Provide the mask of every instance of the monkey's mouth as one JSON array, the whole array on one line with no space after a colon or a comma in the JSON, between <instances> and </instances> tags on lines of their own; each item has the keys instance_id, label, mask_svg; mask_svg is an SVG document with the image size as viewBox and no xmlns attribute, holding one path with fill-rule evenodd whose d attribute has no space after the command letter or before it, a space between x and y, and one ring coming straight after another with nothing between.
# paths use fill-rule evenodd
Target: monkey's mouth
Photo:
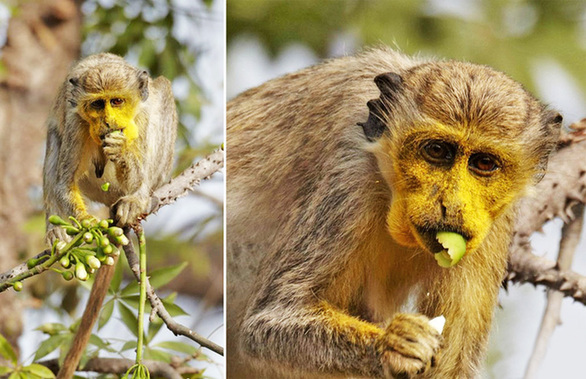
<instances>
[{"instance_id":1,"label":"monkey's mouth","mask_svg":"<svg viewBox=\"0 0 586 379\"><path fill-rule=\"evenodd\" d=\"M430 253L435 254L445 250L444 246L437 241L437 232L451 232L459 234L466 240L466 242L470 241L472 238L470 234L460 228L444 225L440 225L442 226L432 228L426 227L422 227L416 226L415 228L419 237L418 239L423 246L422 247Z\"/></svg>"}]
</instances>

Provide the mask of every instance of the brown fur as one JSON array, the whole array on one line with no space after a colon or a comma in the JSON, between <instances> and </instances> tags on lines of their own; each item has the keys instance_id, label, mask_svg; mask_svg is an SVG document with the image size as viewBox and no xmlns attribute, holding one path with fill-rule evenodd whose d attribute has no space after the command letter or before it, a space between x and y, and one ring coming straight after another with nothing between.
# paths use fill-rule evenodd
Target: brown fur
<instances>
[{"instance_id":1,"label":"brown fur","mask_svg":"<svg viewBox=\"0 0 586 379\"><path fill-rule=\"evenodd\" d=\"M514 213L513 204L542 173L559 131L560 119L537 102L521 86L503 74L484 66L455 62L416 60L384 48L334 60L276 79L240 95L227 105L227 227L228 283L227 294L228 378L416 377L450 378L473 378L482 359L498 291L504 273ZM426 230L460 230L468 235L470 250L457 266L447 269L439 267L432 254L434 245L416 232L419 225ZM455 138L459 150L452 168L436 167L421 160L417 138ZM495 154L502 162L502 169L485 177L471 174L467 159L479 151ZM375 87L374 77L391 72L400 75L400 85L389 84L387 96ZM385 130L370 142L359 124L382 117ZM428 325L428 319L442 314L447 319L442 337ZM416 193L425 193L415 206L406 205ZM370 120L367 101L381 97L379 102L371 104ZM488 211L475 212L476 207L484 206Z\"/></svg>"}]
</instances>

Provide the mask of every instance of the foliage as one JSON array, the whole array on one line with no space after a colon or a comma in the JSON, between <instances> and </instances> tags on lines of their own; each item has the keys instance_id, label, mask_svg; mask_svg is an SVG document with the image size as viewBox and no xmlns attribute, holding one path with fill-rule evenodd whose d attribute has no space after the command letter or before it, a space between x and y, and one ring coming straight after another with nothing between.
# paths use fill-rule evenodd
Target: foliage
<instances>
[{"instance_id":1,"label":"foliage","mask_svg":"<svg viewBox=\"0 0 586 379\"><path fill-rule=\"evenodd\" d=\"M232 0L227 3L228 41L243 33L251 33L257 36L273 54L291 42L301 42L309 46L323 57L327 56L333 40L342 32L356 39L359 45L375 45L380 43L395 46L409 54L421 52L487 64L506 72L532 89L533 85L530 77L537 59L553 58L577 79L582 88L586 88L586 72L582 69L585 58L586 36L581 18L586 10L586 1L563 1L529 0L525 1L497 0L456 1L448 2L425 0L373 1L365 0L326 0L319 2L308 0L289 1L283 0Z\"/></svg>"},{"instance_id":2,"label":"foliage","mask_svg":"<svg viewBox=\"0 0 586 379\"><path fill-rule=\"evenodd\" d=\"M10 379L36 379L55 378L55 375L46 367L42 365L34 363L26 366L18 365L17 355L8 342L1 334L0 336L0 356L7 360L9 364L5 366L0 365L0 376L6 375Z\"/></svg>"}]
</instances>

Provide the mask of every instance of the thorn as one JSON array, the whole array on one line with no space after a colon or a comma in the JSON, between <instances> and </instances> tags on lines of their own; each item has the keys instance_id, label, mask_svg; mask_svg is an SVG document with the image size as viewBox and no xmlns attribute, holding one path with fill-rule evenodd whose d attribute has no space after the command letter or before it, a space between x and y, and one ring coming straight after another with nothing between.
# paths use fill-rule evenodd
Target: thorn
<instances>
[{"instance_id":1,"label":"thorn","mask_svg":"<svg viewBox=\"0 0 586 379\"><path fill-rule=\"evenodd\" d=\"M559 291L566 291L572 288L573 287L571 283L566 281L562 283L559 289L561 290Z\"/></svg>"}]
</instances>

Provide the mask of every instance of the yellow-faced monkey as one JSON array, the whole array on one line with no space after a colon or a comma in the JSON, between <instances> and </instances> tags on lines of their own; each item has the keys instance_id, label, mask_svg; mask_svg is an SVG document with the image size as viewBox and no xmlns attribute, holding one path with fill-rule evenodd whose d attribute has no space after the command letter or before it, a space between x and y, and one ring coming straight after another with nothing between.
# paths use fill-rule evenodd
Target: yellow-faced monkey
<instances>
[{"instance_id":1,"label":"yellow-faced monkey","mask_svg":"<svg viewBox=\"0 0 586 379\"><path fill-rule=\"evenodd\" d=\"M172 165L177 123L176 107L169 80L162 77L152 80L145 71L137 69L116 55L104 53L87 57L73 66L60 89L47 123L48 130L44 174L44 203L47 217L55 213L65 219L70 215L80 220L93 217L87 211L86 198L109 206L119 227L131 224L150 209L152 192L168 179ZM113 268L105 265L99 270L73 346L59 374L60 378L72 378L108 288ZM66 241L70 239L62 229L47 223L47 240L50 245L57 239ZM110 183L108 191L101 190L101 184Z\"/></svg>"},{"instance_id":2,"label":"yellow-faced monkey","mask_svg":"<svg viewBox=\"0 0 586 379\"><path fill-rule=\"evenodd\" d=\"M488 67L463 62L414 59L381 47L354 56L337 59L274 80L240 95L228 104L227 121L228 361L228 378L418 377L447 379L475 377L484 352L500 284L504 276L516 201L544 175L549 155L558 137L562 117L539 103L514 80ZM436 238L439 231L457 234L466 242L465 256L451 268L439 267L434 255L443 249ZM429 319L444 315L446 322L442 335L428 324Z\"/></svg>"}]
</instances>

